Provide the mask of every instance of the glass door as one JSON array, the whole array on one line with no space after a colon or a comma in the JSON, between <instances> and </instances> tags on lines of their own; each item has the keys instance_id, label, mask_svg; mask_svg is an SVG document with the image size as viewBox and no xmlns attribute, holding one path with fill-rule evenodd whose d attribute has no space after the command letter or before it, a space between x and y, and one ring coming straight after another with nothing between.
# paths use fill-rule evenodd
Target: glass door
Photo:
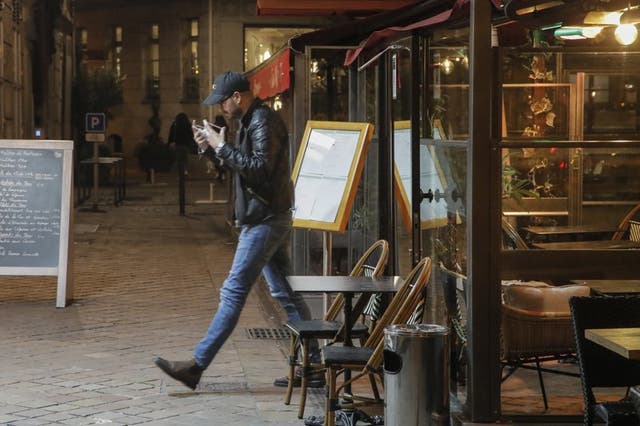
<instances>
[{"instance_id":1,"label":"glass door","mask_svg":"<svg viewBox=\"0 0 640 426\"><path fill-rule=\"evenodd\" d=\"M465 196L467 183L468 110L469 96L468 73L468 50L461 39L459 47L450 47L451 41L461 35L450 32L435 35L430 42L424 38L402 40L391 54L391 72L392 124L394 147L394 175L397 225L396 229L400 273L405 274L411 264L427 255L433 260L433 270L424 309L423 322L447 325L451 328L451 389L456 398L452 403L460 405L466 401L467 356L466 351L467 221ZM420 62L411 74L411 59ZM446 40L441 47L438 40Z\"/></svg>"}]
</instances>

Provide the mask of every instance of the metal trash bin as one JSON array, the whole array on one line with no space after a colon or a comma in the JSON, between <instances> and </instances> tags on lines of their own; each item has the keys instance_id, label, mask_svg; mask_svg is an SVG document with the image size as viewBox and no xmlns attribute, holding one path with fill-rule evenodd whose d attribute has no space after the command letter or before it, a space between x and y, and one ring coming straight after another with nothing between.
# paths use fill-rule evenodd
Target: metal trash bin
<instances>
[{"instance_id":1,"label":"metal trash bin","mask_svg":"<svg viewBox=\"0 0 640 426\"><path fill-rule=\"evenodd\" d=\"M384 417L386 426L432 426L449 425L449 349L448 345L449 333L448 327L434 324L407 325L403 324L385 327L384 346L384 362L385 400Z\"/></svg>"}]
</instances>

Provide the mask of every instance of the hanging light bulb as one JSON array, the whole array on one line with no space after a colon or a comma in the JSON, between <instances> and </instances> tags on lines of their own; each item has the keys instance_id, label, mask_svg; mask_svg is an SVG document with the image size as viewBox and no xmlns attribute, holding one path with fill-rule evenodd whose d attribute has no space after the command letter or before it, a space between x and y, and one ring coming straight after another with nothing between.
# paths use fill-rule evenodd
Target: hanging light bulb
<instances>
[{"instance_id":1,"label":"hanging light bulb","mask_svg":"<svg viewBox=\"0 0 640 426\"><path fill-rule=\"evenodd\" d=\"M591 11L586 14L583 21L584 24L595 25L619 25L621 22L621 18L622 12L600 11Z\"/></svg>"},{"instance_id":2,"label":"hanging light bulb","mask_svg":"<svg viewBox=\"0 0 640 426\"><path fill-rule=\"evenodd\" d=\"M622 24L624 25L619 25L616 29L614 33L615 39L622 45L629 45L635 42L638 35L638 31L635 25L629 24Z\"/></svg>"},{"instance_id":3,"label":"hanging light bulb","mask_svg":"<svg viewBox=\"0 0 640 426\"><path fill-rule=\"evenodd\" d=\"M441 62L441 67L444 74L447 75L451 74L453 71L454 64L448 57Z\"/></svg>"}]
</instances>

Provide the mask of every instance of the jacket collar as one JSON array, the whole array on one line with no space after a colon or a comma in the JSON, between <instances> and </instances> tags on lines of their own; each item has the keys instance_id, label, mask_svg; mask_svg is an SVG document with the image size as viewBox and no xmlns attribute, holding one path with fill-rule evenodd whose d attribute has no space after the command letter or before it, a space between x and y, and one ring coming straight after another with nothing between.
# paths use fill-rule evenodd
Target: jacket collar
<instances>
[{"instance_id":1,"label":"jacket collar","mask_svg":"<svg viewBox=\"0 0 640 426\"><path fill-rule=\"evenodd\" d=\"M263 103L261 99L257 97L256 97L248 109L242 117L241 119L241 123L243 127L247 127L249 124L252 115L254 110Z\"/></svg>"}]
</instances>

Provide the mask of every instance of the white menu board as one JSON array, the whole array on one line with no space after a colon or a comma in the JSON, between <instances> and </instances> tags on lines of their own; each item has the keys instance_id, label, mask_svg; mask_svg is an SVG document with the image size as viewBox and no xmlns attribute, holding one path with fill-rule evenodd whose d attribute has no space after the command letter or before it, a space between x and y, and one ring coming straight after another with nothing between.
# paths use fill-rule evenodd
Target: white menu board
<instances>
[{"instance_id":1,"label":"white menu board","mask_svg":"<svg viewBox=\"0 0 640 426\"><path fill-rule=\"evenodd\" d=\"M295 198L293 218L293 225L297 227L335 231L345 230L373 130L373 125L366 123L308 121L293 171L293 180L295 187Z\"/></svg>"}]
</instances>

